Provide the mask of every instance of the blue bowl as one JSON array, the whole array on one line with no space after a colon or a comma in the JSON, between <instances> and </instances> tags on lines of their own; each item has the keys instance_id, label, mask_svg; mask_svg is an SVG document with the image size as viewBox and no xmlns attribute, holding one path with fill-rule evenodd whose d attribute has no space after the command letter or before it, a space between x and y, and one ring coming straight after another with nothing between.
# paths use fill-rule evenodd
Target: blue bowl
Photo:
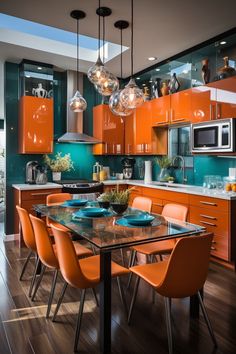
<instances>
[{"instance_id":1,"label":"blue bowl","mask_svg":"<svg viewBox=\"0 0 236 354\"><path fill-rule=\"evenodd\" d=\"M142 214L126 215L122 218L125 218L129 224L133 225L142 226L149 225L155 218L155 217L149 214L145 214L146 213Z\"/></svg>"},{"instance_id":2,"label":"blue bowl","mask_svg":"<svg viewBox=\"0 0 236 354\"><path fill-rule=\"evenodd\" d=\"M95 217L102 216L108 211L104 208L92 207L87 207L79 210L86 216L91 217Z\"/></svg>"},{"instance_id":3,"label":"blue bowl","mask_svg":"<svg viewBox=\"0 0 236 354\"><path fill-rule=\"evenodd\" d=\"M67 204L69 206L82 206L87 205L85 204L89 201L86 199L70 199L72 200L68 200L64 203Z\"/></svg>"}]
</instances>

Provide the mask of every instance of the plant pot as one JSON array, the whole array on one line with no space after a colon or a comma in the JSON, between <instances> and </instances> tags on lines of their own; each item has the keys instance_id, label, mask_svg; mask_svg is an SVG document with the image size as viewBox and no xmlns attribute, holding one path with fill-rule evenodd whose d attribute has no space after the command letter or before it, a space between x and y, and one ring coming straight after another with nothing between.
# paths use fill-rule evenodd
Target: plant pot
<instances>
[{"instance_id":1,"label":"plant pot","mask_svg":"<svg viewBox=\"0 0 236 354\"><path fill-rule=\"evenodd\" d=\"M170 177L169 172L167 168L161 168L160 172L158 176L158 181L163 182L167 182L169 177Z\"/></svg>"},{"instance_id":2,"label":"plant pot","mask_svg":"<svg viewBox=\"0 0 236 354\"><path fill-rule=\"evenodd\" d=\"M53 181L60 181L61 179L61 172L52 172L52 177Z\"/></svg>"},{"instance_id":3,"label":"plant pot","mask_svg":"<svg viewBox=\"0 0 236 354\"><path fill-rule=\"evenodd\" d=\"M108 201L98 201L99 206L102 208L108 209L110 205L110 202Z\"/></svg>"},{"instance_id":4,"label":"plant pot","mask_svg":"<svg viewBox=\"0 0 236 354\"><path fill-rule=\"evenodd\" d=\"M114 202L110 204L113 210L116 214L121 214L126 211L126 210L128 207L128 203L124 204L121 204L119 203Z\"/></svg>"}]
</instances>

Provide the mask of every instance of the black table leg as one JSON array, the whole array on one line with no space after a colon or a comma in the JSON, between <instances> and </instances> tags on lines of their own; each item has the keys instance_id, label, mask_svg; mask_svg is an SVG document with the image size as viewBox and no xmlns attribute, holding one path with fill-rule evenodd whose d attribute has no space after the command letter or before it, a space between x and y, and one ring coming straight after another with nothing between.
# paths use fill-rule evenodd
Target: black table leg
<instances>
[{"instance_id":1,"label":"black table leg","mask_svg":"<svg viewBox=\"0 0 236 354\"><path fill-rule=\"evenodd\" d=\"M190 316L193 318L198 318L199 316L199 304L198 295L196 294L190 297ZM203 289L201 289L200 291L202 298L203 296Z\"/></svg>"},{"instance_id":2,"label":"black table leg","mask_svg":"<svg viewBox=\"0 0 236 354\"><path fill-rule=\"evenodd\" d=\"M102 353L111 353L111 252L100 252L100 275L101 279L100 288L100 349Z\"/></svg>"},{"instance_id":3,"label":"black table leg","mask_svg":"<svg viewBox=\"0 0 236 354\"><path fill-rule=\"evenodd\" d=\"M41 274L42 266L41 261L39 261L36 272L37 275L40 275ZM36 211L36 216L41 219L42 215L41 212ZM37 260L36 261L38 260L38 254L37 256Z\"/></svg>"}]
</instances>

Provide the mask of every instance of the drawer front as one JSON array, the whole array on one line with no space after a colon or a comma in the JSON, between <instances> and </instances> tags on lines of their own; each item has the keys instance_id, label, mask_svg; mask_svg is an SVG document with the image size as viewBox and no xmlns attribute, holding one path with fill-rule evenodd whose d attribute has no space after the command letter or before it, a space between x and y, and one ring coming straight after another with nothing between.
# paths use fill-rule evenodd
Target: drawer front
<instances>
[{"instance_id":1,"label":"drawer front","mask_svg":"<svg viewBox=\"0 0 236 354\"><path fill-rule=\"evenodd\" d=\"M190 222L193 223L206 227L207 232L212 232L216 235L220 235L226 238L228 238L229 230L229 217L228 213L224 213L213 210L191 206L190 209Z\"/></svg>"},{"instance_id":2,"label":"drawer front","mask_svg":"<svg viewBox=\"0 0 236 354\"><path fill-rule=\"evenodd\" d=\"M55 193L59 193L61 192L61 188L57 188L59 189L47 189L24 191L21 192L21 199L22 201L26 200L30 200L35 201L33 200L41 199L43 204L46 200L47 195Z\"/></svg>"},{"instance_id":3,"label":"drawer front","mask_svg":"<svg viewBox=\"0 0 236 354\"><path fill-rule=\"evenodd\" d=\"M190 205L194 205L200 207L202 207L207 209L216 210L227 212L229 211L229 201L217 198L208 197L204 196L201 196L189 195Z\"/></svg>"},{"instance_id":4,"label":"drawer front","mask_svg":"<svg viewBox=\"0 0 236 354\"><path fill-rule=\"evenodd\" d=\"M45 200L43 199L35 199L33 202L32 200L24 201L22 202L21 207L25 209L31 214L36 215L36 213L33 208L33 205L40 204L45 204Z\"/></svg>"},{"instance_id":5,"label":"drawer front","mask_svg":"<svg viewBox=\"0 0 236 354\"><path fill-rule=\"evenodd\" d=\"M212 255L227 261L230 261L229 252L229 245L228 238L218 235L214 235L214 236L211 249L211 253Z\"/></svg>"},{"instance_id":6,"label":"drawer front","mask_svg":"<svg viewBox=\"0 0 236 354\"><path fill-rule=\"evenodd\" d=\"M164 199L178 204L178 203L185 204L189 205L189 195L184 193L180 193L172 191L169 191L151 188L145 188L144 186L143 191L143 195L144 195L148 197L152 197L160 199Z\"/></svg>"}]
</instances>

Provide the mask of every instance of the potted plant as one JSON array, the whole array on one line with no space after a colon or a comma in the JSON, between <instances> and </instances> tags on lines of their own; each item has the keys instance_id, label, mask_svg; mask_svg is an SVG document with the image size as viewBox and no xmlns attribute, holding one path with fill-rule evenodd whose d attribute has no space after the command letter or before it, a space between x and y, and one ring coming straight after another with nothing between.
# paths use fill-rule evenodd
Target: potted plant
<instances>
[{"instance_id":1,"label":"potted plant","mask_svg":"<svg viewBox=\"0 0 236 354\"><path fill-rule=\"evenodd\" d=\"M160 172L158 176L158 180L161 182L167 182L170 176L169 173L168 169L170 168L172 164L172 160L167 156L163 156L159 158L158 157L156 161L160 168Z\"/></svg>"},{"instance_id":2,"label":"potted plant","mask_svg":"<svg viewBox=\"0 0 236 354\"><path fill-rule=\"evenodd\" d=\"M61 152L57 152L54 158L50 158L48 155L44 155L44 162L48 165L52 172L52 177L53 181L57 181L61 180L61 172L69 171L74 170L74 167L73 162L71 159L70 153L66 153L63 157Z\"/></svg>"},{"instance_id":3,"label":"potted plant","mask_svg":"<svg viewBox=\"0 0 236 354\"><path fill-rule=\"evenodd\" d=\"M119 191L119 186L118 183L116 189L110 192L110 204L112 208L117 214L121 214L127 209L130 195L130 191L133 189L131 188L125 190Z\"/></svg>"},{"instance_id":4,"label":"potted plant","mask_svg":"<svg viewBox=\"0 0 236 354\"><path fill-rule=\"evenodd\" d=\"M111 196L110 192L104 192L106 193L102 193L97 199L98 202L100 207L108 209L110 205L111 197Z\"/></svg>"}]
</instances>

